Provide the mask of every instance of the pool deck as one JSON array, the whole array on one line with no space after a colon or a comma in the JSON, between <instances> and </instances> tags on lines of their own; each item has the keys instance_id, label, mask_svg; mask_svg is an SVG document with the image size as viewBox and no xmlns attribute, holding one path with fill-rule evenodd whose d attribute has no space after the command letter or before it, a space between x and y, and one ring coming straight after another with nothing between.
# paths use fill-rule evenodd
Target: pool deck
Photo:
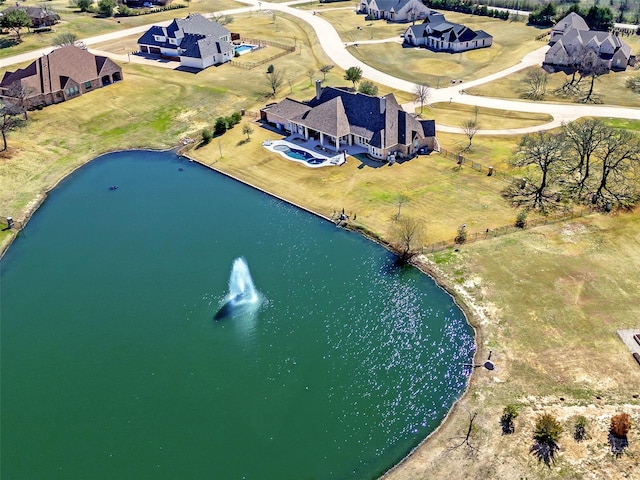
<instances>
[{"instance_id":1,"label":"pool deck","mask_svg":"<svg viewBox=\"0 0 640 480\"><path fill-rule=\"evenodd\" d=\"M346 162L346 156L352 156L358 154L367 154L367 149L357 146L342 146L339 152L325 146L320 145L314 139L306 140L298 135L291 135L282 139L263 141L263 147L275 153L278 153L288 160L300 163L310 168L316 168L328 166L339 166ZM284 145L309 152L315 157L326 161L316 165L310 164L303 160L299 160L288 156L285 152L281 152L274 149L275 145Z\"/></svg>"}]
</instances>

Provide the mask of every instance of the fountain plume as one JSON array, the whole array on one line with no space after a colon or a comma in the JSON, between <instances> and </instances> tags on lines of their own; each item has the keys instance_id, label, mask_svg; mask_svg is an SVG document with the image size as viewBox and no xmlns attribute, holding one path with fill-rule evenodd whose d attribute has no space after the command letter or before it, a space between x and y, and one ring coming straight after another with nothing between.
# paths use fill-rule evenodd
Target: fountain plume
<instances>
[{"instance_id":1,"label":"fountain plume","mask_svg":"<svg viewBox=\"0 0 640 480\"><path fill-rule=\"evenodd\" d=\"M241 257L234 260L229 280L229 285L228 292L221 307L213 318L219 320L228 317L233 317L242 314L255 313L260 304L260 295L256 289L250 274L248 266L245 259Z\"/></svg>"}]
</instances>

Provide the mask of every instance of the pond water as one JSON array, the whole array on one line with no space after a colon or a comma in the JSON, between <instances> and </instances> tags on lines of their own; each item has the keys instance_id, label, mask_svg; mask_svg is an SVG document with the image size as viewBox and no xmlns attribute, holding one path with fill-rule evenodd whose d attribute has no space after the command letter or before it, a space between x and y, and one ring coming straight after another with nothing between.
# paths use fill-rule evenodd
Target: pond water
<instances>
[{"instance_id":1,"label":"pond water","mask_svg":"<svg viewBox=\"0 0 640 480\"><path fill-rule=\"evenodd\" d=\"M57 479L84 478L225 479L374 478L393 465L436 428L465 387L474 347L473 333L455 302L428 277L411 268L396 268L393 256L380 246L169 152L136 151L104 155L79 170L53 191L1 261L1 443L2 478ZM262 303L257 310L213 320L227 294L232 264L243 256Z\"/></svg>"}]
</instances>

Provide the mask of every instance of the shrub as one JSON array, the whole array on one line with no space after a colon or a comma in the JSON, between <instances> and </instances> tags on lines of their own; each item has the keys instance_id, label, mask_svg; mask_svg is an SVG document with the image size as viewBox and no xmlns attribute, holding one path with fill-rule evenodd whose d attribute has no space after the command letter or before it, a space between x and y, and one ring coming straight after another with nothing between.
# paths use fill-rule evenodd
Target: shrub
<instances>
[{"instance_id":1,"label":"shrub","mask_svg":"<svg viewBox=\"0 0 640 480\"><path fill-rule=\"evenodd\" d=\"M359 86L358 91L361 93L373 96L376 96L378 93L378 87L370 81L367 80L362 82Z\"/></svg>"},{"instance_id":2,"label":"shrub","mask_svg":"<svg viewBox=\"0 0 640 480\"><path fill-rule=\"evenodd\" d=\"M234 112L229 118L229 126L231 127L236 125L240 123L242 119L242 116L240 112Z\"/></svg>"},{"instance_id":3,"label":"shrub","mask_svg":"<svg viewBox=\"0 0 640 480\"><path fill-rule=\"evenodd\" d=\"M454 240L456 244L464 244L466 241L467 237L466 224L463 224L458 228L457 235Z\"/></svg>"},{"instance_id":4,"label":"shrub","mask_svg":"<svg viewBox=\"0 0 640 480\"><path fill-rule=\"evenodd\" d=\"M202 145L207 145L212 140L213 136L213 135L212 131L208 128L207 128L202 131Z\"/></svg>"},{"instance_id":5,"label":"shrub","mask_svg":"<svg viewBox=\"0 0 640 480\"><path fill-rule=\"evenodd\" d=\"M266 73L268 74L272 74L274 72L275 68L273 64L270 64L267 69Z\"/></svg>"},{"instance_id":6,"label":"shrub","mask_svg":"<svg viewBox=\"0 0 640 480\"><path fill-rule=\"evenodd\" d=\"M562 427L555 417L549 414L544 414L539 416L536 422L533 436L534 440L534 444L529 451L535 454L538 460L542 461L548 466L554 461L555 455L559 448L557 442L562 432Z\"/></svg>"},{"instance_id":7,"label":"shrub","mask_svg":"<svg viewBox=\"0 0 640 480\"><path fill-rule=\"evenodd\" d=\"M576 418L574 424L574 433L573 435L576 442L580 442L589 437L586 431L587 421L586 417L581 415Z\"/></svg>"},{"instance_id":8,"label":"shrub","mask_svg":"<svg viewBox=\"0 0 640 480\"><path fill-rule=\"evenodd\" d=\"M524 229L526 227L527 213L526 211L522 211L518 213L516 217L515 226L518 228Z\"/></svg>"},{"instance_id":9,"label":"shrub","mask_svg":"<svg viewBox=\"0 0 640 480\"><path fill-rule=\"evenodd\" d=\"M631 425L630 418L629 414L623 413L612 417L610 427L610 432L614 435L620 438L626 437Z\"/></svg>"},{"instance_id":10,"label":"shrub","mask_svg":"<svg viewBox=\"0 0 640 480\"><path fill-rule=\"evenodd\" d=\"M626 87L637 93L640 93L640 75L635 75L637 76L628 77L625 83Z\"/></svg>"},{"instance_id":11,"label":"shrub","mask_svg":"<svg viewBox=\"0 0 640 480\"><path fill-rule=\"evenodd\" d=\"M504 409L500 421L502 428L503 434L511 434L515 432L514 420L519 414L518 410L518 406L514 404L508 404Z\"/></svg>"},{"instance_id":12,"label":"shrub","mask_svg":"<svg viewBox=\"0 0 640 480\"><path fill-rule=\"evenodd\" d=\"M221 135L225 133L228 129L229 127L227 120L227 118L223 117L218 117L215 122L213 131L214 135Z\"/></svg>"}]
</instances>

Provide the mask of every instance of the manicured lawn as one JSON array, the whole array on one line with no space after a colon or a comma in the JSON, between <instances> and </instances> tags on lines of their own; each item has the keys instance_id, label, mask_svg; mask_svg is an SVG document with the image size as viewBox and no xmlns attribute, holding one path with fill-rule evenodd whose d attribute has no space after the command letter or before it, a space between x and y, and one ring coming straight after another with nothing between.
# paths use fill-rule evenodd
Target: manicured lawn
<instances>
[{"instance_id":1,"label":"manicured lawn","mask_svg":"<svg viewBox=\"0 0 640 480\"><path fill-rule=\"evenodd\" d=\"M421 117L428 119L435 119L438 124L454 126L459 127L463 120L468 119L473 119L477 121L480 128L488 130L504 128L505 123L505 119L508 119L509 128L518 128L546 123L552 121L553 117L551 115L509 111L479 107L453 103L437 103L430 106L423 106ZM420 113L420 108L418 108L416 113Z\"/></svg>"},{"instance_id":2,"label":"manicured lawn","mask_svg":"<svg viewBox=\"0 0 640 480\"><path fill-rule=\"evenodd\" d=\"M70 5L68 0L52 0L46 2L46 7L55 11L61 16L61 22L53 26L53 31L37 34L22 32L22 43L10 47L13 34L0 35L0 58L8 57L36 49L53 46L55 37L62 33L72 33L81 39L138 26L186 16L190 13L206 13L245 6L232 0L205 0L182 2L187 8L176 9L170 11L138 16L102 18L92 13L82 13ZM42 6L42 3L30 0L20 5L28 5ZM176 5L182 3L177 0Z\"/></svg>"},{"instance_id":3,"label":"manicured lawn","mask_svg":"<svg viewBox=\"0 0 640 480\"><path fill-rule=\"evenodd\" d=\"M640 94L632 91L625 86L626 79L631 76L640 75L639 70L628 70L624 72L612 72L596 79L594 90L601 103L607 105L617 105L631 107L640 107ZM469 94L484 96L497 97L496 92L500 92L499 97L520 99L525 90L523 80L528 70L523 70L495 81L465 90ZM560 72L550 75L544 101L556 103L575 103L574 98L566 97L555 93L556 89L560 88L568 77L564 73ZM588 90L590 78L582 81ZM531 71L540 67L530 67Z\"/></svg>"},{"instance_id":4,"label":"manicured lawn","mask_svg":"<svg viewBox=\"0 0 640 480\"><path fill-rule=\"evenodd\" d=\"M365 44L349 47L349 51L358 59L382 71L415 83L425 82L434 87L447 87L452 79L472 80L491 74L518 63L525 54L544 45L534 38L540 31L521 22L497 20L445 11L446 18L451 22L462 23L475 30L482 29L494 36L493 45L489 48L481 49L455 54L440 52L432 52L423 48L404 48L399 43ZM364 16L347 10L320 12L334 26L345 42L397 37L408 28L409 24L386 23L384 20L366 21Z\"/></svg>"}]
</instances>

